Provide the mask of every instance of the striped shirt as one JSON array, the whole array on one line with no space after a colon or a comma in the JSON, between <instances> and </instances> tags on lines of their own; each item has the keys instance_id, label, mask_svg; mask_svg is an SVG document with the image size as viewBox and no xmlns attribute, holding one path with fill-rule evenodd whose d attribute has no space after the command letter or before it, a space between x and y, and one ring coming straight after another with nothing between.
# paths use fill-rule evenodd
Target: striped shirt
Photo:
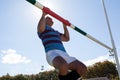
<instances>
[{"instance_id":1,"label":"striped shirt","mask_svg":"<svg viewBox=\"0 0 120 80\"><path fill-rule=\"evenodd\" d=\"M55 49L61 50L65 52L66 52L65 48L64 48L60 37L61 33L60 33L57 31L56 31L50 27L48 26L46 26L45 29L45 31L41 33L39 31L38 34L39 38L41 39L45 49L45 52L49 52L47 51Z\"/></svg>"}]
</instances>

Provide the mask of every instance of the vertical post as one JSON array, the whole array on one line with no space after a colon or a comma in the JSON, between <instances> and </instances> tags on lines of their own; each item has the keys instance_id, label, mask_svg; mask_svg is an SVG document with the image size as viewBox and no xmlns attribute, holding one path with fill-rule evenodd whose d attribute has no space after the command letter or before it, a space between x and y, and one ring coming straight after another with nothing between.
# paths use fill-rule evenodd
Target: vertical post
<instances>
[{"instance_id":1,"label":"vertical post","mask_svg":"<svg viewBox=\"0 0 120 80\"><path fill-rule=\"evenodd\" d=\"M106 10L104 2L104 0L102 0L102 4L104 11L107 23L110 36L113 49L113 53L114 53L115 60L117 67L119 77L120 79L120 68L119 61L116 48L115 45L112 34L110 26L109 21Z\"/></svg>"}]
</instances>

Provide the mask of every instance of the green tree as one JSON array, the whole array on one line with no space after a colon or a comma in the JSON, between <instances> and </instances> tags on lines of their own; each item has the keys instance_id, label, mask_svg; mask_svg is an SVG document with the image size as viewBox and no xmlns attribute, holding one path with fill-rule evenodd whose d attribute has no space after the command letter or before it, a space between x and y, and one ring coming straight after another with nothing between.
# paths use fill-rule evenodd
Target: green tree
<instances>
[{"instance_id":1,"label":"green tree","mask_svg":"<svg viewBox=\"0 0 120 80\"><path fill-rule=\"evenodd\" d=\"M113 63L109 61L103 61L105 62L100 62L96 63L93 65L88 67L88 69L87 73L85 77L88 78L101 77L109 76L115 78L118 74L117 75L116 65Z\"/></svg>"},{"instance_id":2,"label":"green tree","mask_svg":"<svg viewBox=\"0 0 120 80\"><path fill-rule=\"evenodd\" d=\"M20 74L13 77L15 78L12 80L28 80L24 75Z\"/></svg>"},{"instance_id":3,"label":"green tree","mask_svg":"<svg viewBox=\"0 0 120 80\"><path fill-rule=\"evenodd\" d=\"M11 76L7 73L5 76L0 77L0 80L13 80L13 77Z\"/></svg>"}]
</instances>

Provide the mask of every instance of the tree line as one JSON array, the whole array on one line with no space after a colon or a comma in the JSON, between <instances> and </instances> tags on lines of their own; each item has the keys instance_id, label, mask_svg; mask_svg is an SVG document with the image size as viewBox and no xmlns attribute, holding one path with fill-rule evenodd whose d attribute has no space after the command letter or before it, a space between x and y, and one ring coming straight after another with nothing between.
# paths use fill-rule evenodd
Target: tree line
<instances>
[{"instance_id":1,"label":"tree line","mask_svg":"<svg viewBox=\"0 0 120 80\"><path fill-rule=\"evenodd\" d=\"M107 77L112 79L113 80L119 80L118 77L117 68L116 70L116 66L113 62L107 61L103 61L105 62L98 62L90 66L88 66L88 69L86 75L82 77L85 79L99 77ZM58 77L57 73L59 73L55 70L50 70L52 71L47 71L41 72L37 74L27 75L19 74L14 76L10 76L8 73L5 75L0 77L0 80L58 80Z\"/></svg>"}]
</instances>

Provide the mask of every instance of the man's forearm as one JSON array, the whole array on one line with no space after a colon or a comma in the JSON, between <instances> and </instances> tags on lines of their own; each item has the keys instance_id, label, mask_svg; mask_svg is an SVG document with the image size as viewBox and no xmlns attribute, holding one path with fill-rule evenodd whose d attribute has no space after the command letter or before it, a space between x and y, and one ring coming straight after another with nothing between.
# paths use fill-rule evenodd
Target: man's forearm
<instances>
[{"instance_id":1,"label":"man's forearm","mask_svg":"<svg viewBox=\"0 0 120 80\"><path fill-rule=\"evenodd\" d=\"M71 39L69 37L69 32L66 25L63 24L64 31L64 35L67 40Z\"/></svg>"},{"instance_id":2,"label":"man's forearm","mask_svg":"<svg viewBox=\"0 0 120 80\"><path fill-rule=\"evenodd\" d=\"M45 18L46 14L44 13L43 13L40 20L38 24L38 31L43 32L45 28L46 23Z\"/></svg>"}]
</instances>

